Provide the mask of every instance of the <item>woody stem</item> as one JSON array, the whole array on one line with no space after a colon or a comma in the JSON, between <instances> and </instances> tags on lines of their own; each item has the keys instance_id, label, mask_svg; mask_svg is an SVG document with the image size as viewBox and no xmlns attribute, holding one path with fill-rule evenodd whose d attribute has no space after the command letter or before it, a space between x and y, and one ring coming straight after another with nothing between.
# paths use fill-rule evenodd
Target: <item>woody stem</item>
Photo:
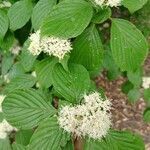
<instances>
[{"instance_id":1,"label":"woody stem","mask_svg":"<svg viewBox=\"0 0 150 150\"><path fill-rule=\"evenodd\" d=\"M82 149L83 145L82 140L81 138L75 138L74 141L74 150L84 150Z\"/></svg>"}]
</instances>

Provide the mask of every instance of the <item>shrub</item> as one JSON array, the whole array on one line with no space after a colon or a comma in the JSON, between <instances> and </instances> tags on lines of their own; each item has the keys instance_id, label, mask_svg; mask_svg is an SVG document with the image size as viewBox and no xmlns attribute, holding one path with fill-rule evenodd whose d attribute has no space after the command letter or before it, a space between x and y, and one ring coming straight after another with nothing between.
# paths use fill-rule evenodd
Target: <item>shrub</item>
<instances>
[{"instance_id":1,"label":"shrub","mask_svg":"<svg viewBox=\"0 0 150 150\"><path fill-rule=\"evenodd\" d=\"M140 96L139 90L142 82L142 66L148 54L148 44L142 33L134 24L130 22L128 15L133 13L140 9L146 4L147 0L86 0L19 0L11 0L9 1L0 1L0 30L1 76L0 84L1 84L1 94L0 101L1 105L0 142L0 149L5 150L26 150L73 150L75 146L74 141L78 141L84 143L80 149L87 150L144 150L144 144L142 138L138 135L129 131L116 131L112 126L111 110L112 106L111 100L105 96L105 93L98 89L93 81L95 77L99 75L104 69L109 80L114 80L120 75L127 77L128 81L122 85L122 89L128 96L129 102L134 103ZM145 99L149 99L150 91L145 89L144 94ZM150 119L148 109L144 117L147 122Z\"/></svg>"}]
</instances>

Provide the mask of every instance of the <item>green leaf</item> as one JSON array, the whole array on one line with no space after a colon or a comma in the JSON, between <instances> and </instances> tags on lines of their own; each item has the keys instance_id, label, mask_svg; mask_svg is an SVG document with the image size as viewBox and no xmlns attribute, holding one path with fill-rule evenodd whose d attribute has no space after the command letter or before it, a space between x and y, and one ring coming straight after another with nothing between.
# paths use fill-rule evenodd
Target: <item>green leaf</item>
<instances>
[{"instance_id":1,"label":"green leaf","mask_svg":"<svg viewBox=\"0 0 150 150\"><path fill-rule=\"evenodd\" d=\"M63 59L59 60L59 62L63 67L66 71L69 71L68 66L68 62L70 58L70 56L69 55L65 55Z\"/></svg>"},{"instance_id":2,"label":"green leaf","mask_svg":"<svg viewBox=\"0 0 150 150\"><path fill-rule=\"evenodd\" d=\"M150 123L150 108L148 108L144 111L143 118L144 116L144 121L148 123Z\"/></svg>"},{"instance_id":3,"label":"green leaf","mask_svg":"<svg viewBox=\"0 0 150 150\"><path fill-rule=\"evenodd\" d=\"M32 12L32 4L31 0L21 0L13 4L11 8L10 8L8 12L8 16L10 21L10 29L15 30L19 29L25 25L29 20L31 16Z\"/></svg>"},{"instance_id":4,"label":"green leaf","mask_svg":"<svg viewBox=\"0 0 150 150\"><path fill-rule=\"evenodd\" d=\"M149 105L150 103L150 88L146 89L144 89L144 98L146 101L146 103L147 101Z\"/></svg>"},{"instance_id":5,"label":"green leaf","mask_svg":"<svg viewBox=\"0 0 150 150\"><path fill-rule=\"evenodd\" d=\"M14 57L13 59L12 55L4 55L2 59L2 64L0 65L2 65L1 69L3 69L1 71L2 75L8 74L7 73L13 64L14 62Z\"/></svg>"},{"instance_id":6,"label":"green leaf","mask_svg":"<svg viewBox=\"0 0 150 150\"><path fill-rule=\"evenodd\" d=\"M140 87L140 86L142 82L142 73L141 69L139 69L134 72L128 72L127 75L130 82L136 87Z\"/></svg>"},{"instance_id":7,"label":"green leaf","mask_svg":"<svg viewBox=\"0 0 150 150\"><path fill-rule=\"evenodd\" d=\"M36 82L36 81L35 77L32 76L28 74L23 74L25 75L21 75L11 80L9 84L7 85L6 86L4 90L6 93L9 93L15 90L20 89L28 89L32 87L33 87L33 86Z\"/></svg>"},{"instance_id":8,"label":"green leaf","mask_svg":"<svg viewBox=\"0 0 150 150\"><path fill-rule=\"evenodd\" d=\"M0 43L0 47L1 47L3 52L6 53L6 52L10 53L10 50L14 43L15 39L14 34L11 32L7 32L2 42Z\"/></svg>"},{"instance_id":9,"label":"green leaf","mask_svg":"<svg viewBox=\"0 0 150 150\"><path fill-rule=\"evenodd\" d=\"M68 105L72 106L72 103L69 102L62 99L59 99L58 107L58 111L59 110L63 109L61 108Z\"/></svg>"},{"instance_id":10,"label":"green leaf","mask_svg":"<svg viewBox=\"0 0 150 150\"><path fill-rule=\"evenodd\" d=\"M114 140L118 148L118 150L128 150L126 149L131 150L144 150L145 148L143 139L140 136L130 132L126 131L112 131L111 134L111 139Z\"/></svg>"},{"instance_id":11,"label":"green leaf","mask_svg":"<svg viewBox=\"0 0 150 150\"><path fill-rule=\"evenodd\" d=\"M90 91L96 91L97 89L95 81L91 80L91 84L89 92Z\"/></svg>"},{"instance_id":12,"label":"green leaf","mask_svg":"<svg viewBox=\"0 0 150 150\"><path fill-rule=\"evenodd\" d=\"M131 103L135 103L138 99L139 101L139 99L141 95L140 91L138 90L140 89L131 89L128 94L128 98Z\"/></svg>"},{"instance_id":13,"label":"green leaf","mask_svg":"<svg viewBox=\"0 0 150 150\"><path fill-rule=\"evenodd\" d=\"M32 89L28 90L27 89L25 90L18 90L14 91L7 96L3 102L3 111L6 117L7 121L11 123L12 125L18 127L16 128L28 129L32 128L36 126L43 120L48 117L53 116L51 115L55 114L55 109L45 100L45 96L41 93L37 91Z\"/></svg>"},{"instance_id":14,"label":"green leaf","mask_svg":"<svg viewBox=\"0 0 150 150\"><path fill-rule=\"evenodd\" d=\"M94 23L98 24L102 23L111 17L111 10L108 6L108 8L100 8L98 12L93 16L92 21Z\"/></svg>"},{"instance_id":15,"label":"green leaf","mask_svg":"<svg viewBox=\"0 0 150 150\"><path fill-rule=\"evenodd\" d=\"M86 140L84 144L84 150L144 150L145 148L144 143L140 136L137 135L126 131L111 131L105 138L105 139L101 141L96 141L95 139L95 141L91 139L90 140Z\"/></svg>"},{"instance_id":16,"label":"green leaf","mask_svg":"<svg viewBox=\"0 0 150 150\"><path fill-rule=\"evenodd\" d=\"M123 0L122 3L126 8L128 8L131 13L133 13L138 10L142 8L147 2L149 0Z\"/></svg>"},{"instance_id":17,"label":"green leaf","mask_svg":"<svg viewBox=\"0 0 150 150\"><path fill-rule=\"evenodd\" d=\"M121 88L123 93L128 94L130 90L134 88L134 85L129 81L125 81L127 82L123 83Z\"/></svg>"},{"instance_id":18,"label":"green leaf","mask_svg":"<svg viewBox=\"0 0 150 150\"><path fill-rule=\"evenodd\" d=\"M141 30L144 35L147 39L149 41L149 37L150 25L150 21L149 23L150 17L150 10L149 12L150 4L150 0L148 0L148 1L145 6L133 15L132 16L132 21L134 21L134 23L138 28L139 29ZM149 43L148 41L149 46L150 48L150 41Z\"/></svg>"},{"instance_id":19,"label":"green leaf","mask_svg":"<svg viewBox=\"0 0 150 150\"><path fill-rule=\"evenodd\" d=\"M74 148L73 141L71 140L68 142L67 143L65 146L65 147L62 148L62 150L74 150Z\"/></svg>"},{"instance_id":20,"label":"green leaf","mask_svg":"<svg viewBox=\"0 0 150 150\"><path fill-rule=\"evenodd\" d=\"M20 59L20 61L22 65L26 72L31 71L31 70L33 67L35 61L37 57L37 56L32 55L28 50L29 44L30 43L28 39L24 44L21 54Z\"/></svg>"},{"instance_id":21,"label":"green leaf","mask_svg":"<svg viewBox=\"0 0 150 150\"><path fill-rule=\"evenodd\" d=\"M0 123L3 121L4 117L4 116L3 112L0 112Z\"/></svg>"},{"instance_id":22,"label":"green leaf","mask_svg":"<svg viewBox=\"0 0 150 150\"><path fill-rule=\"evenodd\" d=\"M31 20L32 18L32 24L34 29L37 30L39 29L41 24L46 17L50 12L55 4L56 4L56 0L39 0L37 4L35 6L33 10L32 16Z\"/></svg>"},{"instance_id":23,"label":"green leaf","mask_svg":"<svg viewBox=\"0 0 150 150\"><path fill-rule=\"evenodd\" d=\"M2 10L0 8L0 41L3 40L4 37L8 29L9 23L8 17L7 17L6 13Z\"/></svg>"},{"instance_id":24,"label":"green leaf","mask_svg":"<svg viewBox=\"0 0 150 150\"><path fill-rule=\"evenodd\" d=\"M60 64L58 64L54 67L52 75L53 77L53 81L54 89L67 100L73 103L78 103L82 97L84 93L85 93L89 90L91 82L90 81L89 75L87 71L83 66L74 64L70 64L69 67L69 72L68 72L65 70L63 68Z\"/></svg>"},{"instance_id":25,"label":"green leaf","mask_svg":"<svg viewBox=\"0 0 150 150\"><path fill-rule=\"evenodd\" d=\"M11 150L10 142L8 138L4 138L6 139L0 139L0 150Z\"/></svg>"},{"instance_id":26,"label":"green leaf","mask_svg":"<svg viewBox=\"0 0 150 150\"><path fill-rule=\"evenodd\" d=\"M83 0L64 0L58 4L51 12L47 18L45 20L42 27L42 34L45 35L60 37L67 38L72 38L77 36L83 32L83 31L88 25L89 24L92 17L92 12L93 14L92 8L89 3L88 3Z\"/></svg>"},{"instance_id":27,"label":"green leaf","mask_svg":"<svg viewBox=\"0 0 150 150\"><path fill-rule=\"evenodd\" d=\"M98 32L95 26L93 24L92 26L88 28L79 36L78 36L73 44L73 51L71 53L71 62L81 64L90 72L93 72L97 70L100 70L101 65L102 67L103 55L103 48L101 40Z\"/></svg>"},{"instance_id":28,"label":"green leaf","mask_svg":"<svg viewBox=\"0 0 150 150\"><path fill-rule=\"evenodd\" d=\"M8 79L10 79L10 80L24 74L25 72L24 68L23 67L20 62L18 62L14 64L8 73Z\"/></svg>"},{"instance_id":29,"label":"green leaf","mask_svg":"<svg viewBox=\"0 0 150 150\"><path fill-rule=\"evenodd\" d=\"M37 79L40 84L41 85L46 88L50 87L52 84L52 71L54 67L57 62L57 59L54 59L49 57L44 59L38 63L37 64L35 67L35 70L37 75Z\"/></svg>"},{"instance_id":30,"label":"green leaf","mask_svg":"<svg viewBox=\"0 0 150 150\"><path fill-rule=\"evenodd\" d=\"M29 144L31 136L32 136L33 132L33 130L19 130L16 134L15 141L18 145L19 144L26 146Z\"/></svg>"},{"instance_id":31,"label":"green leaf","mask_svg":"<svg viewBox=\"0 0 150 150\"><path fill-rule=\"evenodd\" d=\"M67 142L70 138L70 135L68 133L64 132L64 130L60 128L57 122L58 122L56 117L52 117L47 119L39 125L39 126L33 135L30 142L29 149L30 150L49 150L47 149L54 150L61 150L61 147L65 146Z\"/></svg>"},{"instance_id":32,"label":"green leaf","mask_svg":"<svg viewBox=\"0 0 150 150\"><path fill-rule=\"evenodd\" d=\"M104 53L104 57L103 66L108 72L107 73L107 77L109 80L113 80L117 78L120 74L119 68L117 66L114 61L113 57L112 56L112 52L109 50L105 50Z\"/></svg>"},{"instance_id":33,"label":"green leaf","mask_svg":"<svg viewBox=\"0 0 150 150\"><path fill-rule=\"evenodd\" d=\"M26 150L26 147L20 144L14 143L12 145L13 150Z\"/></svg>"},{"instance_id":34,"label":"green leaf","mask_svg":"<svg viewBox=\"0 0 150 150\"><path fill-rule=\"evenodd\" d=\"M121 19L112 19L111 36L111 48L113 57L116 63L121 69L123 71L133 71L133 72L139 68L143 63L148 53L148 45L146 41L146 40L142 34L133 24L128 21Z\"/></svg>"}]
</instances>

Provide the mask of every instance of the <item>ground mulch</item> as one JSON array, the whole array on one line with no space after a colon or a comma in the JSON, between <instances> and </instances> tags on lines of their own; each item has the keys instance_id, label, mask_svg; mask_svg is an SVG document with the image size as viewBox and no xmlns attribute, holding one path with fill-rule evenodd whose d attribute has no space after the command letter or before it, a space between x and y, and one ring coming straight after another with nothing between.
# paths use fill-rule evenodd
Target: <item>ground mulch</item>
<instances>
[{"instance_id":1,"label":"ground mulch","mask_svg":"<svg viewBox=\"0 0 150 150\"><path fill-rule=\"evenodd\" d=\"M150 150L150 124L145 123L143 120L143 113L145 109L146 105L146 104L143 99L144 98L140 98L135 104L130 104L127 97L121 90L121 86L126 80L126 79L120 76L117 80L113 81L109 81L106 77L105 73L96 78L96 80L97 86L100 87L104 88L106 93L105 93L109 99L112 99L113 108L112 111L113 129L114 128L118 130L130 130L139 134L142 135L143 138L146 146L146 150ZM145 62L144 69L145 71L145 75L150 75L150 56Z\"/></svg>"}]
</instances>

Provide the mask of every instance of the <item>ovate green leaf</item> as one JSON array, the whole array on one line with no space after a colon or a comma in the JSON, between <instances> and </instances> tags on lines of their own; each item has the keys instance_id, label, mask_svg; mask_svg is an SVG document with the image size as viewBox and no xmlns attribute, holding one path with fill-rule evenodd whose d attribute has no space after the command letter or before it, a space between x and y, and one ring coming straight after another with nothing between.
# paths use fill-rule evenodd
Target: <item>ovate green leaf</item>
<instances>
[{"instance_id":1,"label":"ovate green leaf","mask_svg":"<svg viewBox=\"0 0 150 150\"><path fill-rule=\"evenodd\" d=\"M27 89L32 87L36 82L36 81L35 77L32 76L28 74L23 74L25 75L21 75L11 80L9 84L8 82L8 86L7 84L4 90L5 90L5 92L9 93L17 89Z\"/></svg>"},{"instance_id":2,"label":"ovate green leaf","mask_svg":"<svg viewBox=\"0 0 150 150\"><path fill-rule=\"evenodd\" d=\"M131 103L135 103L138 99L139 101L139 99L141 95L140 90L138 89L131 89L128 94L128 98Z\"/></svg>"},{"instance_id":3,"label":"ovate green leaf","mask_svg":"<svg viewBox=\"0 0 150 150\"><path fill-rule=\"evenodd\" d=\"M55 109L45 100L45 96L43 96L43 94L35 90L31 89L29 91L29 89L27 90L18 90L14 91L7 96L4 101L2 105L3 105L3 111L6 117L7 121L11 123L12 125L18 127L16 128L28 129L32 128L36 126L43 120L48 117L53 116L51 115L55 114Z\"/></svg>"},{"instance_id":4,"label":"ovate green leaf","mask_svg":"<svg viewBox=\"0 0 150 150\"><path fill-rule=\"evenodd\" d=\"M150 88L146 89L144 89L144 98L147 103L150 104Z\"/></svg>"},{"instance_id":5,"label":"ovate green leaf","mask_svg":"<svg viewBox=\"0 0 150 150\"><path fill-rule=\"evenodd\" d=\"M85 141L84 146L84 150L142 150L146 149L144 147L144 143L141 137L135 134L125 131L111 131L106 137L104 140L98 141L95 140L95 141L91 139L90 141L89 139Z\"/></svg>"},{"instance_id":6,"label":"ovate green leaf","mask_svg":"<svg viewBox=\"0 0 150 150\"><path fill-rule=\"evenodd\" d=\"M134 85L129 81L125 81L127 82L123 83L121 88L123 93L128 94L130 90L134 88Z\"/></svg>"},{"instance_id":7,"label":"ovate green leaf","mask_svg":"<svg viewBox=\"0 0 150 150\"><path fill-rule=\"evenodd\" d=\"M150 123L150 108L147 108L144 112L143 116L144 114L144 121L148 123Z\"/></svg>"},{"instance_id":8,"label":"ovate green leaf","mask_svg":"<svg viewBox=\"0 0 150 150\"><path fill-rule=\"evenodd\" d=\"M72 140L71 140L68 142L67 143L65 146L65 147L62 148L62 150L74 150L74 144Z\"/></svg>"},{"instance_id":9,"label":"ovate green leaf","mask_svg":"<svg viewBox=\"0 0 150 150\"><path fill-rule=\"evenodd\" d=\"M8 54L9 55L3 55L1 66L1 74L3 75L7 74L7 73L13 64L14 63L14 59L12 55Z\"/></svg>"},{"instance_id":10,"label":"ovate green leaf","mask_svg":"<svg viewBox=\"0 0 150 150\"><path fill-rule=\"evenodd\" d=\"M6 33L5 37L4 37L2 42L0 43L0 47L5 54L7 52L10 53L10 49L11 49L14 43L15 39L14 34L13 33L9 31L9 32Z\"/></svg>"},{"instance_id":11,"label":"ovate green leaf","mask_svg":"<svg viewBox=\"0 0 150 150\"><path fill-rule=\"evenodd\" d=\"M58 122L56 117L52 117L52 118L47 119L39 125L39 126L33 135L30 142L29 149L30 150L49 150L47 149L54 150L61 150L61 147L65 146L67 142L70 138L70 135L68 133L64 132L64 130L59 127Z\"/></svg>"},{"instance_id":12,"label":"ovate green leaf","mask_svg":"<svg viewBox=\"0 0 150 150\"><path fill-rule=\"evenodd\" d=\"M143 70L139 69L134 72L128 72L127 75L130 82L136 87L140 87L140 86L142 82L142 71Z\"/></svg>"},{"instance_id":13,"label":"ovate green leaf","mask_svg":"<svg viewBox=\"0 0 150 150\"><path fill-rule=\"evenodd\" d=\"M60 64L58 64L54 67L52 77L53 75L53 81L54 89L62 96L67 100L73 103L75 103L79 102L82 97L84 93L88 91L90 87L90 80L89 75L87 71L84 67L80 65L71 64L69 65L69 69L68 73Z\"/></svg>"},{"instance_id":14,"label":"ovate green leaf","mask_svg":"<svg viewBox=\"0 0 150 150\"><path fill-rule=\"evenodd\" d=\"M147 4L145 3L149 0L123 0L122 3L126 8L128 8L131 13L133 13L138 10L142 8L144 4Z\"/></svg>"},{"instance_id":15,"label":"ovate green leaf","mask_svg":"<svg viewBox=\"0 0 150 150\"><path fill-rule=\"evenodd\" d=\"M115 80L120 74L119 68L117 66L114 61L113 57L112 56L112 52L109 50L105 50L104 52L104 56L103 67L108 71L107 74L107 78L110 80Z\"/></svg>"},{"instance_id":16,"label":"ovate green leaf","mask_svg":"<svg viewBox=\"0 0 150 150\"><path fill-rule=\"evenodd\" d=\"M108 8L100 8L97 13L93 16L92 21L94 23L98 24L102 23L107 20L107 19L111 17L111 10L108 6Z\"/></svg>"},{"instance_id":17,"label":"ovate green leaf","mask_svg":"<svg viewBox=\"0 0 150 150\"><path fill-rule=\"evenodd\" d=\"M30 41L29 43L28 39L24 44L23 49L22 47L22 51L20 57L20 61L25 71L27 72L32 70L34 63L37 57L37 56L32 55L29 51L28 49Z\"/></svg>"},{"instance_id":18,"label":"ovate green leaf","mask_svg":"<svg viewBox=\"0 0 150 150\"><path fill-rule=\"evenodd\" d=\"M0 43L1 41L5 35L8 29L9 23L9 22L8 18L5 12L4 11L0 9Z\"/></svg>"},{"instance_id":19,"label":"ovate green leaf","mask_svg":"<svg viewBox=\"0 0 150 150\"><path fill-rule=\"evenodd\" d=\"M52 84L52 74L53 68L57 62L57 60L52 58L46 58L44 59L38 63L37 64L35 67L35 69L37 76L38 81L40 84L41 85L46 88L50 87Z\"/></svg>"},{"instance_id":20,"label":"ovate green leaf","mask_svg":"<svg viewBox=\"0 0 150 150\"><path fill-rule=\"evenodd\" d=\"M113 57L117 65L124 71L134 71L140 67L143 63L147 55L148 51L148 45L146 41L146 40L142 34L133 24L128 21L121 19L112 19L111 36L111 48Z\"/></svg>"},{"instance_id":21,"label":"ovate green leaf","mask_svg":"<svg viewBox=\"0 0 150 150\"><path fill-rule=\"evenodd\" d=\"M26 147L20 144L14 143L12 145L13 150L26 150Z\"/></svg>"},{"instance_id":22,"label":"ovate green leaf","mask_svg":"<svg viewBox=\"0 0 150 150\"><path fill-rule=\"evenodd\" d=\"M25 72L25 71L21 63L20 62L16 62L11 68L8 73L8 79L10 79L10 80L24 74Z\"/></svg>"},{"instance_id":23,"label":"ovate green leaf","mask_svg":"<svg viewBox=\"0 0 150 150\"><path fill-rule=\"evenodd\" d=\"M11 150L11 147L10 142L8 137L4 139L0 139L0 150Z\"/></svg>"},{"instance_id":24,"label":"ovate green leaf","mask_svg":"<svg viewBox=\"0 0 150 150\"><path fill-rule=\"evenodd\" d=\"M31 130L20 130L16 133L15 140L16 143L19 144L26 146L28 145L31 137L33 133L33 129L29 129Z\"/></svg>"},{"instance_id":25,"label":"ovate green leaf","mask_svg":"<svg viewBox=\"0 0 150 150\"><path fill-rule=\"evenodd\" d=\"M56 4L56 0L39 0L37 4L35 6L33 10L32 19L31 17L32 21L32 24L34 29L37 30L38 30L42 22L52 9L55 4Z\"/></svg>"},{"instance_id":26,"label":"ovate green leaf","mask_svg":"<svg viewBox=\"0 0 150 150\"><path fill-rule=\"evenodd\" d=\"M29 20L31 16L32 10L32 4L31 0L21 0L13 4L11 8L10 8L8 12L8 16L10 21L10 29L15 30L20 28L24 26Z\"/></svg>"},{"instance_id":27,"label":"ovate green leaf","mask_svg":"<svg viewBox=\"0 0 150 150\"><path fill-rule=\"evenodd\" d=\"M75 63L82 64L89 72L93 72L99 70L102 64L103 58L103 48L101 40L98 32L95 26L93 24L92 26L88 28L79 36L78 36L73 44L73 51L71 53L71 61Z\"/></svg>"},{"instance_id":28,"label":"ovate green leaf","mask_svg":"<svg viewBox=\"0 0 150 150\"><path fill-rule=\"evenodd\" d=\"M92 8L89 3L88 3L83 0L64 0L58 4L51 12L47 18L45 20L42 27L42 34L45 35L49 35L59 37L70 38L75 37L82 33L83 31L88 25L89 24L92 17Z\"/></svg>"}]
</instances>

